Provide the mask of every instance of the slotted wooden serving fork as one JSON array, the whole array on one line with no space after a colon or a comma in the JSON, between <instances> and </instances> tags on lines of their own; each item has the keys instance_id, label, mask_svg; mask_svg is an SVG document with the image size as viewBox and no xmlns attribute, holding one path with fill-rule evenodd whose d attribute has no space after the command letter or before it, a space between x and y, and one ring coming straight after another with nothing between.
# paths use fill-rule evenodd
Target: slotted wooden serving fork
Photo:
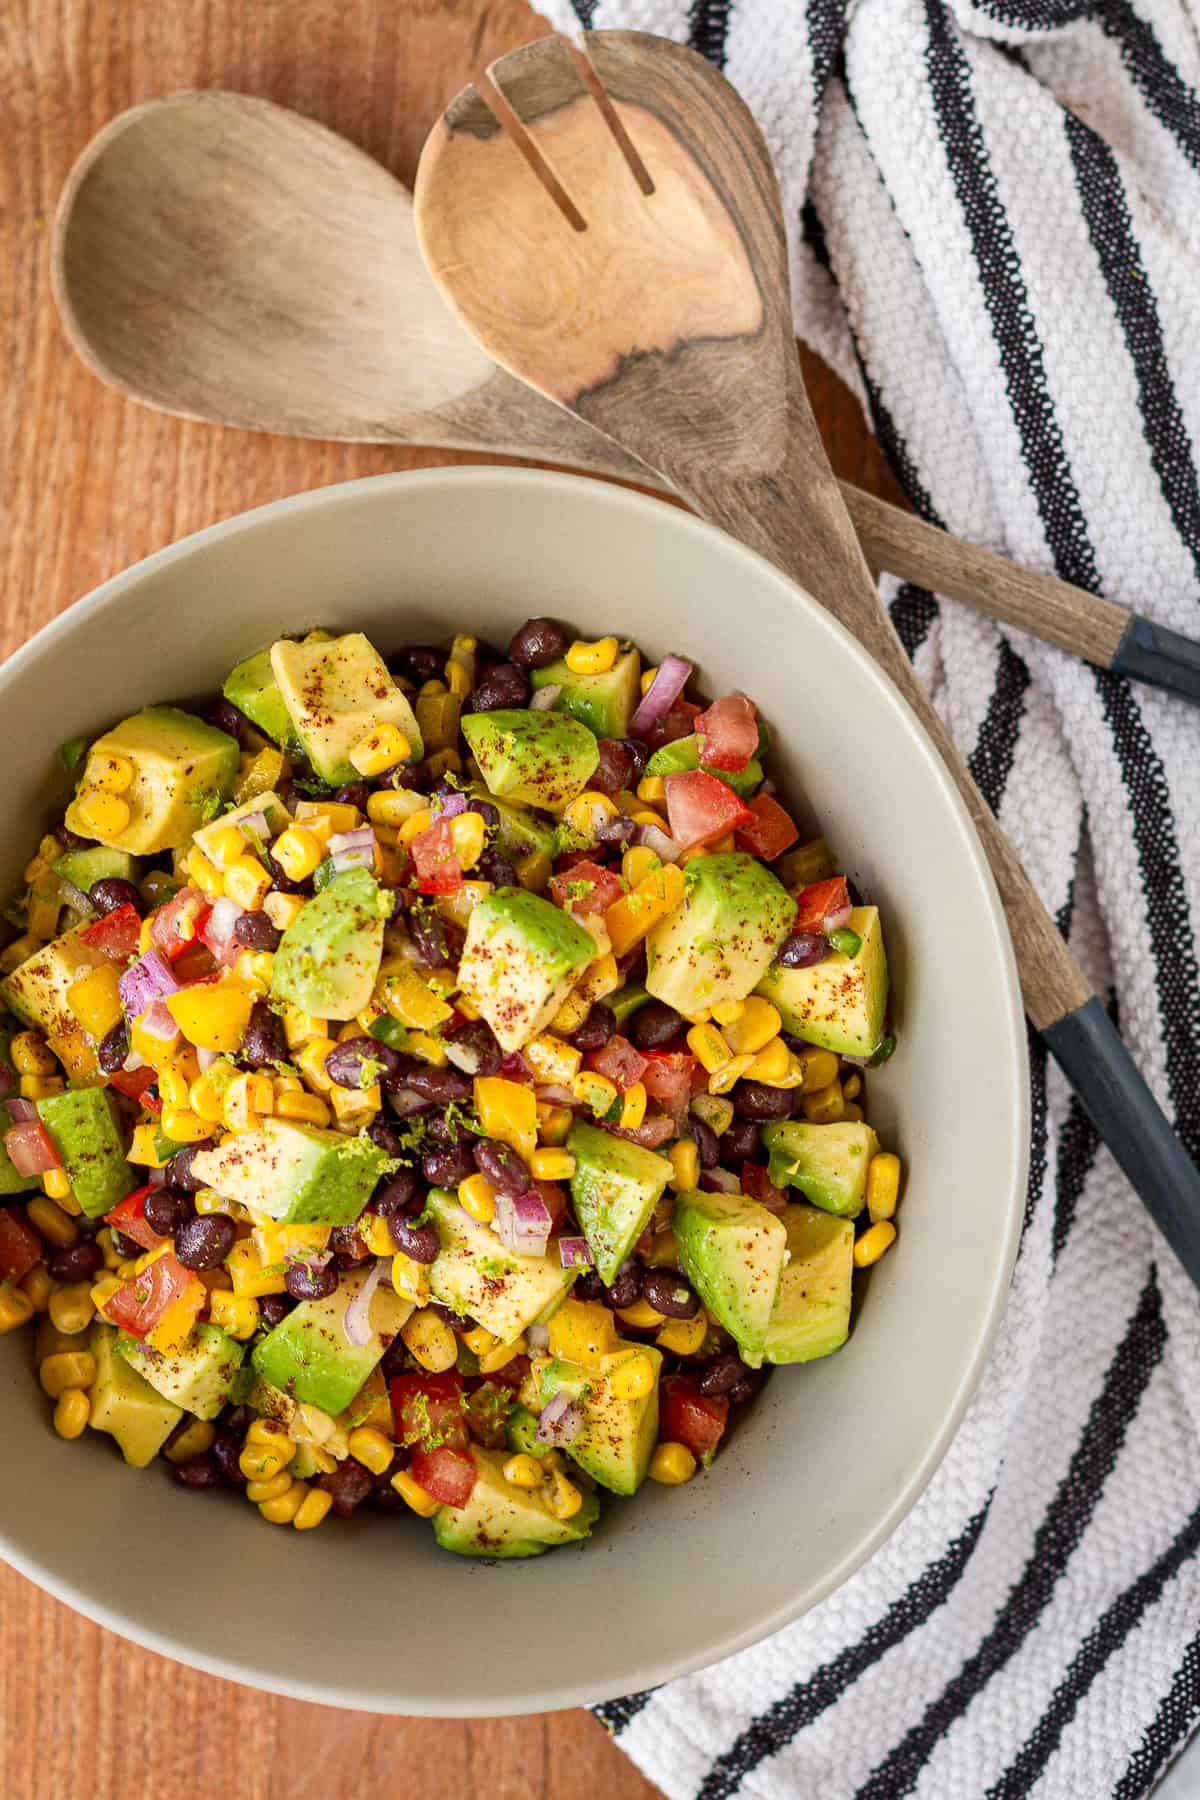
<instances>
[{"instance_id":1,"label":"slotted wooden serving fork","mask_svg":"<svg viewBox=\"0 0 1200 1800\"><path fill-rule=\"evenodd\" d=\"M916 678L873 583L815 427L796 356L780 201L765 143L740 97L703 58L666 40L635 32L586 33L586 56L550 36L504 57L454 99L426 141L415 189L417 236L430 272L457 317L497 363L598 430L666 479L702 514L772 561L822 603L873 655L915 712L963 795L990 863L1012 933L1026 1011L1193 1280L1200 1284L1200 1178L1043 905Z\"/></svg>"}]
</instances>

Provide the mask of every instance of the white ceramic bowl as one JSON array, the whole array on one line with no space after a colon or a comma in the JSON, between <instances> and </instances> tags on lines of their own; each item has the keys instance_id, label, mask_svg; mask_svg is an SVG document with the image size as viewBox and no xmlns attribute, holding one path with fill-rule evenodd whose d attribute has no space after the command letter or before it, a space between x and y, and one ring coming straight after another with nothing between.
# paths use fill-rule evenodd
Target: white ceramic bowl
<instances>
[{"instance_id":1,"label":"white ceramic bowl","mask_svg":"<svg viewBox=\"0 0 1200 1800\"><path fill-rule=\"evenodd\" d=\"M214 691L233 662L284 630L314 624L363 629L385 650L466 629L501 643L530 614L557 615L587 634L627 633L654 659L672 649L694 658L710 691L746 690L774 727L773 773L884 914L901 1048L870 1081L871 1116L908 1169L898 1245L867 1281L848 1346L829 1360L778 1373L710 1472L680 1490L646 1485L635 1501L610 1500L592 1542L531 1561L486 1565L439 1552L423 1522L364 1517L305 1535L267 1527L238 1496L183 1493L160 1465L138 1474L97 1434L71 1446L57 1439L31 1371L27 1332L0 1341L0 1436L8 1476L0 1493L0 1551L20 1571L93 1619L154 1649L220 1675L313 1701L383 1712L459 1715L545 1710L625 1694L712 1662L788 1623L844 1581L902 1520L942 1457L972 1392L1003 1304L1021 1218L1027 1143L1025 1040L1011 949L992 884L960 800L909 714L859 647L794 585L726 536L660 502L576 478L519 470L461 469L380 478L305 494L215 526L113 579L43 630L0 670L6 743L4 891L14 883L56 801L55 745L157 700Z\"/></svg>"}]
</instances>

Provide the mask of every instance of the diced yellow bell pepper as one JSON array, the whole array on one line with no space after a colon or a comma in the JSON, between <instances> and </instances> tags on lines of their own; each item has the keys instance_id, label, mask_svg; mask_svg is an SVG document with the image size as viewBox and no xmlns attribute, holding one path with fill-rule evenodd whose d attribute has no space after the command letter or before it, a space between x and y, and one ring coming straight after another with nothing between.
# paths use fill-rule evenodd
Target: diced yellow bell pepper
<instances>
[{"instance_id":1,"label":"diced yellow bell pepper","mask_svg":"<svg viewBox=\"0 0 1200 1800\"><path fill-rule=\"evenodd\" d=\"M509 1144L528 1163L537 1147L537 1103L533 1088L501 1077L475 1077L474 1084L474 1100L484 1136Z\"/></svg>"},{"instance_id":2,"label":"diced yellow bell pepper","mask_svg":"<svg viewBox=\"0 0 1200 1800\"><path fill-rule=\"evenodd\" d=\"M236 1242L224 1261L236 1294L252 1296L258 1298L267 1295L284 1293L286 1289L285 1272L282 1262L265 1266L251 1237Z\"/></svg>"},{"instance_id":3,"label":"diced yellow bell pepper","mask_svg":"<svg viewBox=\"0 0 1200 1800\"><path fill-rule=\"evenodd\" d=\"M198 983L167 997L165 1005L188 1041L198 1048L217 1052L234 1053L241 1047L253 1005L253 996L241 985L226 981Z\"/></svg>"},{"instance_id":4,"label":"diced yellow bell pepper","mask_svg":"<svg viewBox=\"0 0 1200 1800\"><path fill-rule=\"evenodd\" d=\"M68 1006L85 1031L98 1040L102 1038L120 1022L123 1015L118 986L120 973L113 962L107 961L83 975L70 986L67 996Z\"/></svg>"},{"instance_id":5,"label":"diced yellow bell pepper","mask_svg":"<svg viewBox=\"0 0 1200 1800\"><path fill-rule=\"evenodd\" d=\"M127 1160L133 1164L154 1168L163 1167L170 1158L168 1154L160 1154L155 1147L155 1140L158 1133L157 1124L147 1122L136 1126L133 1132L130 1148L127 1154Z\"/></svg>"},{"instance_id":6,"label":"diced yellow bell pepper","mask_svg":"<svg viewBox=\"0 0 1200 1800\"><path fill-rule=\"evenodd\" d=\"M593 1368L598 1368L603 1357L614 1354L618 1348L618 1340L612 1312L600 1303L579 1301L568 1297L558 1308L548 1324L550 1354Z\"/></svg>"},{"instance_id":7,"label":"diced yellow bell pepper","mask_svg":"<svg viewBox=\"0 0 1200 1800\"><path fill-rule=\"evenodd\" d=\"M384 975L381 996L387 1009L400 1023L417 1030L432 1031L452 1018L453 1008L431 991L411 965L397 959L397 965L390 968Z\"/></svg>"},{"instance_id":8,"label":"diced yellow bell pepper","mask_svg":"<svg viewBox=\"0 0 1200 1800\"><path fill-rule=\"evenodd\" d=\"M201 1280L192 1280L182 1295L166 1309L145 1340L151 1348L164 1353L170 1353L180 1348L189 1337L198 1315L208 1298L207 1288Z\"/></svg>"},{"instance_id":9,"label":"diced yellow bell pepper","mask_svg":"<svg viewBox=\"0 0 1200 1800\"><path fill-rule=\"evenodd\" d=\"M681 903L684 892L684 875L674 864L665 864L644 878L633 890L613 903L605 912L605 923L610 936L613 954L618 957L623 956L647 935L650 930Z\"/></svg>"}]
</instances>

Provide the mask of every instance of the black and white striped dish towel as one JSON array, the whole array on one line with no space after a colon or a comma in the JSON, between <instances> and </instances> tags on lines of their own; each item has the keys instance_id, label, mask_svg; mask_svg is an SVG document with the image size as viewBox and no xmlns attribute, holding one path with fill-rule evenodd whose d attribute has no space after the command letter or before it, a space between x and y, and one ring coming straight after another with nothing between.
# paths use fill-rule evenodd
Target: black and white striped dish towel
<instances>
[{"instance_id":1,"label":"black and white striped dish towel","mask_svg":"<svg viewBox=\"0 0 1200 1800\"><path fill-rule=\"evenodd\" d=\"M637 27L689 42L719 63L756 113L777 163L791 239L797 328L856 389L913 503L945 526L1200 636L1200 15L1193 0L611 0L540 0L555 26ZM1033 1046L1033 1165L1022 1245L1004 1326L975 1402L926 1495L873 1561L813 1613L775 1637L699 1675L598 1708L620 1744L672 1799L799 1796L801 1800L1133 1799L1147 1792L1200 1718L1200 1308L1190 1287L1038 1045ZM979 782L1101 993L1112 992L1123 1035L1194 1156L1200 1156L1200 711L1087 667L908 585L888 589L894 621Z\"/></svg>"}]
</instances>

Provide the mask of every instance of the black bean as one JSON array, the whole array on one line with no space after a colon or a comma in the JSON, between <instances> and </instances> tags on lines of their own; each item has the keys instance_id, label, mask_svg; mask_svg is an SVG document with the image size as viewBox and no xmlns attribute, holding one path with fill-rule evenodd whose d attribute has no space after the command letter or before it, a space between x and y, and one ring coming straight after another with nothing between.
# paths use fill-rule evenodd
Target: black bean
<instances>
[{"instance_id":1,"label":"black bean","mask_svg":"<svg viewBox=\"0 0 1200 1800\"><path fill-rule=\"evenodd\" d=\"M466 1021L447 1035L451 1043L477 1058L473 1074L485 1077L497 1074L502 1064L502 1054L491 1029L484 1020Z\"/></svg>"},{"instance_id":2,"label":"black bean","mask_svg":"<svg viewBox=\"0 0 1200 1800\"><path fill-rule=\"evenodd\" d=\"M591 1302L602 1301L609 1296L598 1273L593 1269L588 1268L583 1270L577 1277L571 1288L572 1298Z\"/></svg>"},{"instance_id":3,"label":"black bean","mask_svg":"<svg viewBox=\"0 0 1200 1800\"><path fill-rule=\"evenodd\" d=\"M482 819L486 829L493 831L499 827L500 821L500 814L497 807L490 802L480 799L472 798L469 802L466 810L478 814Z\"/></svg>"},{"instance_id":4,"label":"black bean","mask_svg":"<svg viewBox=\"0 0 1200 1800\"><path fill-rule=\"evenodd\" d=\"M686 1319L694 1317L701 1303L687 1280L676 1269L652 1268L645 1271L642 1281L642 1293L647 1302L658 1312L669 1318Z\"/></svg>"},{"instance_id":5,"label":"black bean","mask_svg":"<svg viewBox=\"0 0 1200 1800\"><path fill-rule=\"evenodd\" d=\"M101 1266L103 1258L100 1249L93 1240L83 1239L73 1245L57 1249L48 1257L47 1264L48 1272L55 1280L66 1283L81 1282L92 1277Z\"/></svg>"},{"instance_id":6,"label":"black bean","mask_svg":"<svg viewBox=\"0 0 1200 1800\"><path fill-rule=\"evenodd\" d=\"M272 1329L281 1322L293 1308L294 1302L289 1295L272 1294L259 1297L259 1317L261 1325L267 1329Z\"/></svg>"},{"instance_id":7,"label":"black bean","mask_svg":"<svg viewBox=\"0 0 1200 1800\"><path fill-rule=\"evenodd\" d=\"M510 662L498 664L475 689L469 700L468 709L474 713L501 709L526 707L529 696L529 680L525 670Z\"/></svg>"},{"instance_id":8,"label":"black bean","mask_svg":"<svg viewBox=\"0 0 1200 1800\"><path fill-rule=\"evenodd\" d=\"M829 953L828 940L821 934L798 932L788 937L776 952L776 961L782 966L790 968L804 968L823 960Z\"/></svg>"},{"instance_id":9,"label":"black bean","mask_svg":"<svg viewBox=\"0 0 1200 1800\"><path fill-rule=\"evenodd\" d=\"M710 1169L719 1165L721 1158L720 1142L716 1134L708 1124L700 1118L693 1116L687 1122L687 1132L696 1144L700 1166L704 1169Z\"/></svg>"},{"instance_id":10,"label":"black bean","mask_svg":"<svg viewBox=\"0 0 1200 1800\"><path fill-rule=\"evenodd\" d=\"M282 1021L264 998L254 1001L239 1054L240 1059L255 1070L277 1063L288 1061L288 1047Z\"/></svg>"},{"instance_id":11,"label":"black bean","mask_svg":"<svg viewBox=\"0 0 1200 1800\"><path fill-rule=\"evenodd\" d=\"M398 1157L404 1154L404 1147L398 1134L392 1125L384 1118L376 1117L367 1128L368 1139L389 1157Z\"/></svg>"},{"instance_id":12,"label":"black bean","mask_svg":"<svg viewBox=\"0 0 1200 1800\"><path fill-rule=\"evenodd\" d=\"M380 785L398 790L417 792L424 792L428 784L428 776L420 767L407 764L399 764L380 777Z\"/></svg>"},{"instance_id":13,"label":"black bean","mask_svg":"<svg viewBox=\"0 0 1200 1800\"><path fill-rule=\"evenodd\" d=\"M236 1228L232 1219L224 1214L197 1215L187 1220L177 1229L175 1236L175 1256L184 1267L196 1271L212 1269L220 1265L233 1246L236 1236Z\"/></svg>"},{"instance_id":14,"label":"black bean","mask_svg":"<svg viewBox=\"0 0 1200 1800\"><path fill-rule=\"evenodd\" d=\"M430 680L442 678L447 658L447 652L430 646L412 646L400 653L390 664L393 673L403 674L418 687Z\"/></svg>"},{"instance_id":15,"label":"black bean","mask_svg":"<svg viewBox=\"0 0 1200 1800\"><path fill-rule=\"evenodd\" d=\"M644 1276L642 1264L638 1258L630 1257L620 1266L608 1291L608 1298L614 1307L623 1309L633 1306L642 1295Z\"/></svg>"},{"instance_id":16,"label":"black bean","mask_svg":"<svg viewBox=\"0 0 1200 1800\"><path fill-rule=\"evenodd\" d=\"M281 942L282 934L263 911L242 913L235 922L232 933L232 942L257 952L274 952Z\"/></svg>"},{"instance_id":17,"label":"black bean","mask_svg":"<svg viewBox=\"0 0 1200 1800\"><path fill-rule=\"evenodd\" d=\"M152 1189L146 1196L143 1209L145 1220L152 1230L165 1237L173 1237L193 1215L194 1208L186 1192L173 1185L163 1185Z\"/></svg>"},{"instance_id":18,"label":"black bean","mask_svg":"<svg viewBox=\"0 0 1200 1800\"><path fill-rule=\"evenodd\" d=\"M106 915L125 905L132 905L140 917L145 913L145 903L138 889L130 881L119 878L105 878L95 882L89 892L89 899L100 914Z\"/></svg>"},{"instance_id":19,"label":"black bean","mask_svg":"<svg viewBox=\"0 0 1200 1800\"><path fill-rule=\"evenodd\" d=\"M408 919L408 928L414 945L423 963L430 968L446 967L452 960L444 918L431 907L423 905L410 908Z\"/></svg>"},{"instance_id":20,"label":"black bean","mask_svg":"<svg viewBox=\"0 0 1200 1800\"><path fill-rule=\"evenodd\" d=\"M208 715L212 723L218 728L234 738L244 748L252 742L255 731L252 721L235 705L226 698L220 698L213 707Z\"/></svg>"},{"instance_id":21,"label":"black bean","mask_svg":"<svg viewBox=\"0 0 1200 1800\"><path fill-rule=\"evenodd\" d=\"M320 1268L301 1262L293 1262L288 1265L285 1275L285 1283L288 1294L297 1301L327 1298L336 1291L338 1284L338 1271L332 1262Z\"/></svg>"},{"instance_id":22,"label":"black bean","mask_svg":"<svg viewBox=\"0 0 1200 1800\"><path fill-rule=\"evenodd\" d=\"M761 1138L758 1124L752 1119L735 1119L719 1140L722 1160L728 1165L758 1160L761 1149Z\"/></svg>"},{"instance_id":23,"label":"black bean","mask_svg":"<svg viewBox=\"0 0 1200 1800\"><path fill-rule=\"evenodd\" d=\"M393 1213L388 1216L389 1233L396 1248L418 1263L425 1265L433 1264L439 1253L440 1244L437 1232L432 1226L411 1224L402 1214Z\"/></svg>"},{"instance_id":24,"label":"black bean","mask_svg":"<svg viewBox=\"0 0 1200 1800\"><path fill-rule=\"evenodd\" d=\"M611 1039L617 1028L616 1017L611 1007L602 1002L598 1002L593 1005L584 1021L570 1037L571 1045L582 1051L593 1051L602 1049Z\"/></svg>"},{"instance_id":25,"label":"black bean","mask_svg":"<svg viewBox=\"0 0 1200 1800\"><path fill-rule=\"evenodd\" d=\"M374 1483L370 1472L350 1456L336 1464L335 1469L319 1477L317 1484L331 1495L331 1510L339 1517L348 1519L372 1491Z\"/></svg>"},{"instance_id":26,"label":"black bean","mask_svg":"<svg viewBox=\"0 0 1200 1800\"><path fill-rule=\"evenodd\" d=\"M416 1068L406 1075L405 1084L419 1095L438 1105L469 1102L473 1092L471 1078L452 1068L438 1069L426 1065Z\"/></svg>"},{"instance_id":27,"label":"black bean","mask_svg":"<svg viewBox=\"0 0 1200 1800\"><path fill-rule=\"evenodd\" d=\"M174 1465L174 1476L176 1481L188 1487L200 1489L211 1489L220 1485L221 1477L217 1466L209 1452L192 1457Z\"/></svg>"},{"instance_id":28,"label":"black bean","mask_svg":"<svg viewBox=\"0 0 1200 1800\"><path fill-rule=\"evenodd\" d=\"M639 1049L646 1050L658 1049L670 1042L678 1035L684 1024L682 1016L673 1008L660 1000L652 999L639 1008L629 1021L628 1029L631 1040Z\"/></svg>"},{"instance_id":29,"label":"black bean","mask_svg":"<svg viewBox=\"0 0 1200 1800\"><path fill-rule=\"evenodd\" d=\"M400 1067L400 1055L389 1046L367 1034L339 1042L327 1056L324 1065L326 1075L339 1086L352 1089L368 1087L385 1073L395 1075Z\"/></svg>"},{"instance_id":30,"label":"black bean","mask_svg":"<svg viewBox=\"0 0 1200 1800\"><path fill-rule=\"evenodd\" d=\"M761 1082L742 1080L735 1086L732 1096L736 1114L743 1119L765 1121L781 1120L790 1117L797 1101L796 1090L775 1088Z\"/></svg>"},{"instance_id":31,"label":"black bean","mask_svg":"<svg viewBox=\"0 0 1200 1800\"><path fill-rule=\"evenodd\" d=\"M334 794L334 801L352 806L365 814L367 808L370 790L365 782L361 781L343 785Z\"/></svg>"},{"instance_id":32,"label":"black bean","mask_svg":"<svg viewBox=\"0 0 1200 1800\"><path fill-rule=\"evenodd\" d=\"M453 1189L475 1171L475 1163L470 1146L465 1143L455 1147L432 1151L425 1155L422 1162L422 1170L425 1180L432 1186Z\"/></svg>"},{"instance_id":33,"label":"black bean","mask_svg":"<svg viewBox=\"0 0 1200 1800\"><path fill-rule=\"evenodd\" d=\"M412 1515L407 1502L389 1485L382 1487L374 1486L368 1502L372 1510L385 1514L396 1516Z\"/></svg>"},{"instance_id":34,"label":"black bean","mask_svg":"<svg viewBox=\"0 0 1200 1800\"><path fill-rule=\"evenodd\" d=\"M761 1387L765 1379L763 1370L752 1370L748 1369L737 1383L727 1391L731 1404L742 1404L754 1397Z\"/></svg>"},{"instance_id":35,"label":"black bean","mask_svg":"<svg viewBox=\"0 0 1200 1800\"><path fill-rule=\"evenodd\" d=\"M245 1486L246 1480L239 1467L239 1460L242 1449L242 1440L239 1434L227 1426L217 1426L213 1442L208 1453L223 1483L239 1489ZM260 1313L266 1303L260 1299Z\"/></svg>"},{"instance_id":36,"label":"black bean","mask_svg":"<svg viewBox=\"0 0 1200 1800\"><path fill-rule=\"evenodd\" d=\"M717 1396L727 1393L739 1383L748 1372L740 1357L735 1352L722 1352L710 1360L699 1375L697 1383L700 1393L706 1396Z\"/></svg>"},{"instance_id":37,"label":"black bean","mask_svg":"<svg viewBox=\"0 0 1200 1800\"><path fill-rule=\"evenodd\" d=\"M531 1184L530 1171L525 1161L513 1147L500 1141L485 1138L475 1141L473 1155L474 1165L493 1188L515 1198L527 1192Z\"/></svg>"},{"instance_id":38,"label":"black bean","mask_svg":"<svg viewBox=\"0 0 1200 1800\"><path fill-rule=\"evenodd\" d=\"M432 1302L429 1309L452 1329L461 1334L472 1329L472 1321L456 1313L450 1308L439 1302Z\"/></svg>"},{"instance_id":39,"label":"black bean","mask_svg":"<svg viewBox=\"0 0 1200 1800\"><path fill-rule=\"evenodd\" d=\"M117 1254L127 1260L133 1260L138 1258L144 1253L143 1248L132 1239L127 1237L115 1227L110 1227L113 1247Z\"/></svg>"},{"instance_id":40,"label":"black bean","mask_svg":"<svg viewBox=\"0 0 1200 1800\"><path fill-rule=\"evenodd\" d=\"M122 1021L111 1029L102 1039L97 1047L97 1058L100 1069L106 1074L112 1074L122 1067L129 1053L129 1038L126 1024Z\"/></svg>"},{"instance_id":41,"label":"black bean","mask_svg":"<svg viewBox=\"0 0 1200 1800\"><path fill-rule=\"evenodd\" d=\"M74 832L63 823L54 828L53 834L65 851L76 851L95 848L94 842L85 838Z\"/></svg>"},{"instance_id":42,"label":"black bean","mask_svg":"<svg viewBox=\"0 0 1200 1800\"><path fill-rule=\"evenodd\" d=\"M510 858L500 851L492 848L485 848L478 860L476 866L480 878L487 881L497 888L512 887L520 885L516 869Z\"/></svg>"},{"instance_id":43,"label":"black bean","mask_svg":"<svg viewBox=\"0 0 1200 1800\"><path fill-rule=\"evenodd\" d=\"M384 1181L376 1191L370 1202L370 1210L378 1214L386 1215L406 1212L424 1201L424 1190L415 1171L411 1169L401 1169Z\"/></svg>"},{"instance_id":44,"label":"black bean","mask_svg":"<svg viewBox=\"0 0 1200 1800\"><path fill-rule=\"evenodd\" d=\"M619 741L631 758L633 765L629 783L631 787L639 780L651 753L649 745L639 738L627 738Z\"/></svg>"},{"instance_id":45,"label":"black bean","mask_svg":"<svg viewBox=\"0 0 1200 1800\"><path fill-rule=\"evenodd\" d=\"M353 1225L335 1227L331 1233L329 1247L337 1256L340 1267L351 1268L368 1260L370 1254L362 1244Z\"/></svg>"},{"instance_id":46,"label":"black bean","mask_svg":"<svg viewBox=\"0 0 1200 1800\"><path fill-rule=\"evenodd\" d=\"M184 1146L176 1152L167 1167L168 1180L171 1186L187 1193L199 1192L205 1185L204 1181L192 1173L192 1166L196 1157L203 1151L211 1146L203 1142Z\"/></svg>"},{"instance_id":47,"label":"black bean","mask_svg":"<svg viewBox=\"0 0 1200 1800\"><path fill-rule=\"evenodd\" d=\"M426 1114L425 1129L427 1142L438 1147L454 1146L468 1136L473 1136L448 1112L439 1112L435 1110Z\"/></svg>"},{"instance_id":48,"label":"black bean","mask_svg":"<svg viewBox=\"0 0 1200 1800\"><path fill-rule=\"evenodd\" d=\"M614 794L628 787L633 776L634 761L623 740L601 739L598 744L599 758L596 768L588 782L588 787L609 794Z\"/></svg>"},{"instance_id":49,"label":"black bean","mask_svg":"<svg viewBox=\"0 0 1200 1800\"><path fill-rule=\"evenodd\" d=\"M526 621L513 636L507 649L511 661L525 668L543 668L561 658L567 646L567 635L562 626L550 618L536 617Z\"/></svg>"},{"instance_id":50,"label":"black bean","mask_svg":"<svg viewBox=\"0 0 1200 1800\"><path fill-rule=\"evenodd\" d=\"M272 877L272 890L287 895L312 894L311 880L304 882L295 881L290 877L268 848L266 855L268 867Z\"/></svg>"}]
</instances>

